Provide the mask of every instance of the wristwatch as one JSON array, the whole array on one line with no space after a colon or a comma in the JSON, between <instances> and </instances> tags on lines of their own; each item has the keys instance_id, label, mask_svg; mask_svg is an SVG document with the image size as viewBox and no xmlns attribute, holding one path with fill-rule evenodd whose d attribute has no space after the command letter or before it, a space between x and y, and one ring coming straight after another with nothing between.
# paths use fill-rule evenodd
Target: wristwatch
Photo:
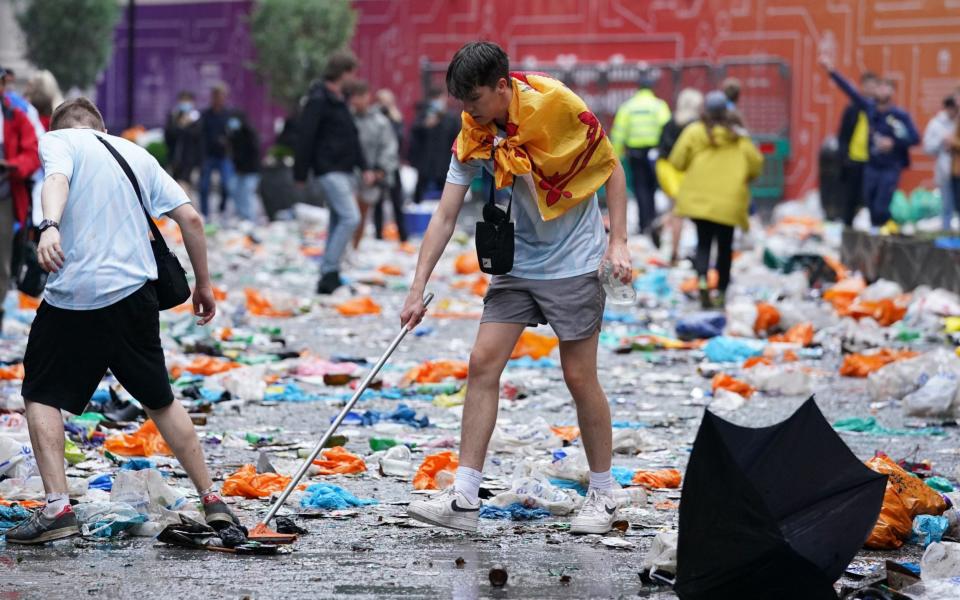
<instances>
[{"instance_id":1,"label":"wristwatch","mask_svg":"<svg viewBox=\"0 0 960 600\"><path fill-rule=\"evenodd\" d=\"M53 227L59 230L59 223L56 221L48 219L44 219L38 226L40 233L42 233L49 228Z\"/></svg>"}]
</instances>

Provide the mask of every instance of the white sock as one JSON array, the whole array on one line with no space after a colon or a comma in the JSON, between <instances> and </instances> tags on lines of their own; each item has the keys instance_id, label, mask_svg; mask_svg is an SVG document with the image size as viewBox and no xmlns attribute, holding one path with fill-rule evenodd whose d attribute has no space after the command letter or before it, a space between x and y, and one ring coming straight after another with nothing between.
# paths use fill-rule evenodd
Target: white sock
<instances>
[{"instance_id":1,"label":"white sock","mask_svg":"<svg viewBox=\"0 0 960 600\"><path fill-rule=\"evenodd\" d=\"M612 495L614 488L614 480L612 476L611 469L603 472L596 472L590 471L589 488L608 495Z\"/></svg>"},{"instance_id":2,"label":"white sock","mask_svg":"<svg viewBox=\"0 0 960 600\"><path fill-rule=\"evenodd\" d=\"M483 480L482 472L476 470L468 467L460 466L457 468L454 485L454 489L464 495L471 504L476 504L479 500L478 496L480 486Z\"/></svg>"},{"instance_id":3,"label":"white sock","mask_svg":"<svg viewBox=\"0 0 960 600\"><path fill-rule=\"evenodd\" d=\"M49 519L52 519L58 515L65 507L69 505L69 495L66 493L54 493L46 495L46 504L43 510L43 516Z\"/></svg>"}]
</instances>

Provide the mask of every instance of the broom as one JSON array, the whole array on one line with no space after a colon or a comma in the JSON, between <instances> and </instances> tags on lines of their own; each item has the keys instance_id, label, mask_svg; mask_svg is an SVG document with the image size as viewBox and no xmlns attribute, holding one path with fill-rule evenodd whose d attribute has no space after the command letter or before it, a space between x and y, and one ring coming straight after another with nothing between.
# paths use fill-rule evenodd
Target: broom
<instances>
[{"instance_id":1,"label":"broom","mask_svg":"<svg viewBox=\"0 0 960 600\"><path fill-rule=\"evenodd\" d=\"M304 476L313 462L325 446L330 438L355 404L404 338L411 328L405 325L357 388L352 397L343 408L328 428L310 454L301 465L283 492L272 506L266 515L250 532L248 538L255 541L264 543L287 544L293 543L297 538L296 534L283 534L273 530L269 527L269 523L274 517ZM423 302L425 309L434 298L434 294L428 293Z\"/></svg>"}]
</instances>

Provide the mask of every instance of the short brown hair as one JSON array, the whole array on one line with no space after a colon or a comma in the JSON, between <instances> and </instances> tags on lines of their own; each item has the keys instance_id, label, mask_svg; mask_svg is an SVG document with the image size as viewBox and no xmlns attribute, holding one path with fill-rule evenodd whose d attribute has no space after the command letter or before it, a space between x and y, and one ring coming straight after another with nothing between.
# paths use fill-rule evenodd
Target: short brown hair
<instances>
[{"instance_id":1,"label":"short brown hair","mask_svg":"<svg viewBox=\"0 0 960 600\"><path fill-rule=\"evenodd\" d=\"M738 102L741 91L741 81L734 77L728 77L722 82L721 87L722 90L730 102L735 104Z\"/></svg>"},{"instance_id":2,"label":"short brown hair","mask_svg":"<svg viewBox=\"0 0 960 600\"><path fill-rule=\"evenodd\" d=\"M64 102L52 114L50 125L50 131L78 127L88 127L101 131L106 129L102 115L94 103L84 96Z\"/></svg>"},{"instance_id":3,"label":"short brown hair","mask_svg":"<svg viewBox=\"0 0 960 600\"><path fill-rule=\"evenodd\" d=\"M349 83L349 85L344 86L343 93L347 96L356 96L366 94L371 89L367 81L361 79L357 79Z\"/></svg>"},{"instance_id":4,"label":"short brown hair","mask_svg":"<svg viewBox=\"0 0 960 600\"><path fill-rule=\"evenodd\" d=\"M327 81L336 81L342 78L344 74L354 71L358 66L358 60L354 54L349 50L339 50L330 55L327 61L324 71L324 79Z\"/></svg>"}]
</instances>

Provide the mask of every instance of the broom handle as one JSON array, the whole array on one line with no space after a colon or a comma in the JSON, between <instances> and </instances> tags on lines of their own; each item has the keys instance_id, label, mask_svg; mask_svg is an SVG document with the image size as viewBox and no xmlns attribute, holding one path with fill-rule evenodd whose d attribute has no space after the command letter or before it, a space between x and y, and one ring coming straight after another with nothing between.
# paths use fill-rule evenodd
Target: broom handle
<instances>
[{"instance_id":1,"label":"broom handle","mask_svg":"<svg viewBox=\"0 0 960 600\"><path fill-rule=\"evenodd\" d=\"M260 523L262 525L266 525L273 519L280 508L305 475L310 466L320 453L328 441L378 373L406 335L411 329L405 325L357 388L354 394L334 420L321 438L308 457L302 464L283 492ZM434 298L434 293L428 293L425 297L423 303L425 309Z\"/></svg>"}]
</instances>

